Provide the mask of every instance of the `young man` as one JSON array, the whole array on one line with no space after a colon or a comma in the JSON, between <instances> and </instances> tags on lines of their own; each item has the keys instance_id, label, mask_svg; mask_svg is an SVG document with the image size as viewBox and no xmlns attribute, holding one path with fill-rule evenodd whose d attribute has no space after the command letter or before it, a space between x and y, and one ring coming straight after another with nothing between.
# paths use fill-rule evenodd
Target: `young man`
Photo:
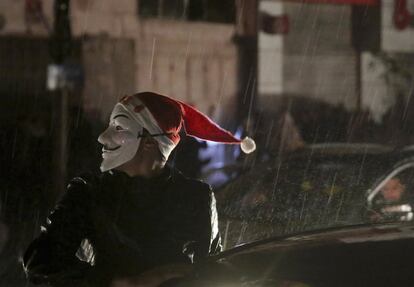
<instances>
[{"instance_id":1,"label":"young man","mask_svg":"<svg viewBox=\"0 0 414 287\"><path fill-rule=\"evenodd\" d=\"M50 215L40 235L29 247L24 256L24 267L29 279L35 283L49 283L55 286L157 286L161 281L177 276L186 264L196 262L205 257L220 251L220 241L214 195L207 184L186 177L165 165L171 152L180 140L179 133L183 125L187 134L203 139L226 143L240 144L245 153L253 151L255 146L251 139L239 140L229 132L222 129L194 108L165 96L147 92L123 98L113 109L108 127L99 137L98 141L103 145L102 154L101 175L77 177L71 181L64 196Z\"/></svg>"}]
</instances>

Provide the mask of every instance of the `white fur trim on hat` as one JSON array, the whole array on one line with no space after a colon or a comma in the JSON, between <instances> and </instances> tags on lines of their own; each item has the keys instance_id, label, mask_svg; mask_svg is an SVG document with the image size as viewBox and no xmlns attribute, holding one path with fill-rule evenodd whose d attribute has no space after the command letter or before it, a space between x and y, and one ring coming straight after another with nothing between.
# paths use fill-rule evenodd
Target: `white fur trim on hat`
<instances>
[{"instance_id":1,"label":"white fur trim on hat","mask_svg":"<svg viewBox=\"0 0 414 287\"><path fill-rule=\"evenodd\" d=\"M249 137L246 137L241 141L240 146L241 150L245 153L248 154L252 152L256 149L256 145L254 140Z\"/></svg>"}]
</instances>

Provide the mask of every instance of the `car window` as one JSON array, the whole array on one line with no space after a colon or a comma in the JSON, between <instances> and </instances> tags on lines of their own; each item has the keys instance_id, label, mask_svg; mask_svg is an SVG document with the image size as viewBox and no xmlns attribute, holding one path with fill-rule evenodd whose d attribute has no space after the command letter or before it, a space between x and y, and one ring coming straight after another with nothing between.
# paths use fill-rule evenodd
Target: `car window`
<instances>
[{"instance_id":1,"label":"car window","mask_svg":"<svg viewBox=\"0 0 414 287\"><path fill-rule=\"evenodd\" d=\"M352 202L360 199L360 193L354 189L366 187L366 179L361 178L359 169L355 169L354 164L341 164L332 162L314 164L309 167L297 166L292 166L286 165L263 176L253 183L248 191L240 194L236 194L232 197L228 199L233 212L239 211L241 216L245 215L252 219L274 221L285 221L288 219L303 220L306 225L307 219L313 219L312 224L316 224L326 219L326 213L335 216L329 219L337 221L346 220L346 214L352 210L347 209Z\"/></svg>"},{"instance_id":2,"label":"car window","mask_svg":"<svg viewBox=\"0 0 414 287\"><path fill-rule=\"evenodd\" d=\"M236 244L277 235L287 234L301 231L361 223L366 221L366 192L373 183L379 172L373 173L369 166L362 168L353 161L349 162L334 160L319 160L308 164L301 162L290 161L280 165L275 164L252 172L240 179L235 181L222 190L223 195L218 197L222 219L227 226L226 239Z\"/></svg>"},{"instance_id":3,"label":"car window","mask_svg":"<svg viewBox=\"0 0 414 287\"><path fill-rule=\"evenodd\" d=\"M409 221L413 220L413 210L412 210L414 195L414 168L411 163L405 167L397 168L396 171L388 175L374 191L369 199L370 211L370 218L372 221L395 220Z\"/></svg>"}]
</instances>

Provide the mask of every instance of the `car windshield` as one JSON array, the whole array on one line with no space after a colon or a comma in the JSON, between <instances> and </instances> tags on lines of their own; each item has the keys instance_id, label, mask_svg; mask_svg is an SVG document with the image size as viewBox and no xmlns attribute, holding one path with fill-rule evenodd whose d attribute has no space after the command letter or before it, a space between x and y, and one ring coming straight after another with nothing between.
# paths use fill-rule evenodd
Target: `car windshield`
<instances>
[{"instance_id":1,"label":"car windshield","mask_svg":"<svg viewBox=\"0 0 414 287\"><path fill-rule=\"evenodd\" d=\"M222 188L217 195L223 223L224 237L226 244L231 246L273 236L332 227L372 222L368 214L367 195L386 170L381 161L365 154L340 156L337 152L335 157L308 154L290 157L281 161L272 161L264 163L241 176Z\"/></svg>"}]
</instances>

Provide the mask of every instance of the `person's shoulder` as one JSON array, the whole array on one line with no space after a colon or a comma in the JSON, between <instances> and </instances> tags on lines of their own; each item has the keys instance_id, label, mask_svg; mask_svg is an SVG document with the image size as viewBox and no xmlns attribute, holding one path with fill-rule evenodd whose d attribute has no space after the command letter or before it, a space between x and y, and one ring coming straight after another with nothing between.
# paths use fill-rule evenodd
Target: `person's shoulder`
<instances>
[{"instance_id":1,"label":"person's shoulder","mask_svg":"<svg viewBox=\"0 0 414 287\"><path fill-rule=\"evenodd\" d=\"M201 180L188 177L183 174L177 170L175 170L173 175L173 179L181 189L184 193L192 194L197 195L204 194L205 196L209 196L212 192L211 186Z\"/></svg>"},{"instance_id":2,"label":"person's shoulder","mask_svg":"<svg viewBox=\"0 0 414 287\"><path fill-rule=\"evenodd\" d=\"M210 185L199 179L192 178L185 175L180 171L176 169L173 169L171 172L171 176L175 182L182 184L197 186L207 189L211 189L210 186Z\"/></svg>"},{"instance_id":3,"label":"person's shoulder","mask_svg":"<svg viewBox=\"0 0 414 287\"><path fill-rule=\"evenodd\" d=\"M74 194L81 193L85 195L88 194L92 195L98 193L102 188L100 187L107 185L113 176L111 173L107 172L103 173L97 172L87 172L74 177L70 180L67 186L66 193Z\"/></svg>"},{"instance_id":4,"label":"person's shoulder","mask_svg":"<svg viewBox=\"0 0 414 287\"><path fill-rule=\"evenodd\" d=\"M95 196L96 192L95 183L99 178L98 174L88 173L84 173L69 180L65 191L59 197L56 204L55 209L59 209L64 207L73 206L84 206L88 204L92 200L97 197Z\"/></svg>"},{"instance_id":5,"label":"person's shoulder","mask_svg":"<svg viewBox=\"0 0 414 287\"><path fill-rule=\"evenodd\" d=\"M91 186L95 185L102 179L102 175L92 172L87 172L74 177L69 181L68 185L68 189L74 188Z\"/></svg>"}]
</instances>

